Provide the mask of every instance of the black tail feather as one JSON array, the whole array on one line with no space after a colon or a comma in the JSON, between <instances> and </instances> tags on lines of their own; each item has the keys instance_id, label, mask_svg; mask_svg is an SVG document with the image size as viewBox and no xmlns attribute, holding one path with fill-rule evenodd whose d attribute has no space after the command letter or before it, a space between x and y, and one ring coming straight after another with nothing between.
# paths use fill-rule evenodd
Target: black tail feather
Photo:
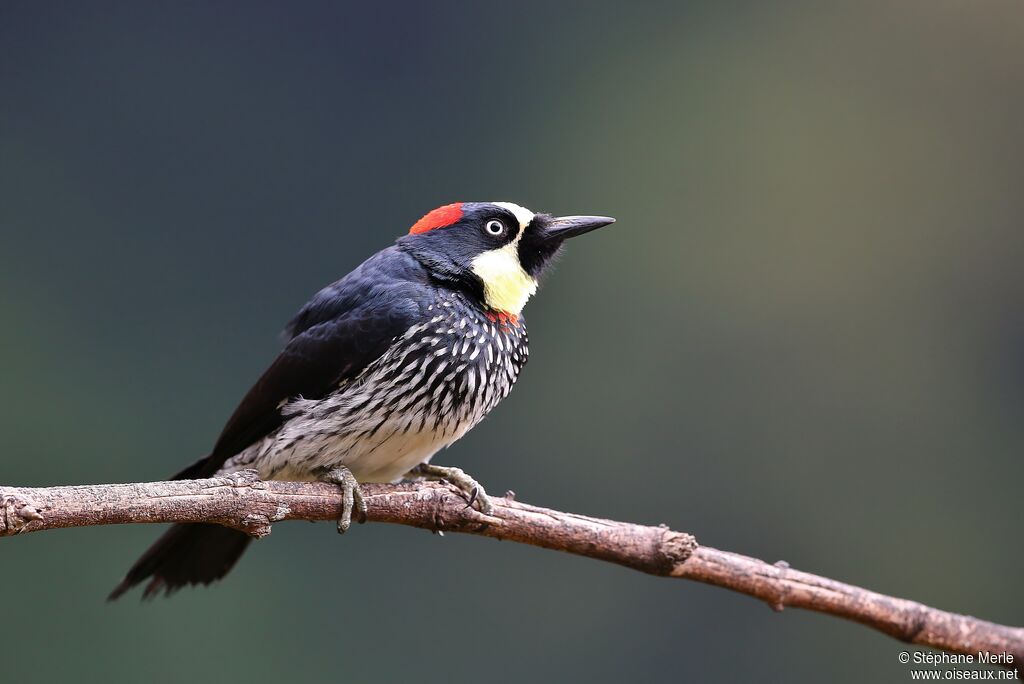
<instances>
[{"instance_id":1,"label":"black tail feather","mask_svg":"<svg viewBox=\"0 0 1024 684\"><path fill-rule=\"evenodd\" d=\"M146 579L152 578L143 593L143 598L153 597L162 590L168 595L185 585L208 584L225 576L245 551L252 538L244 533L214 524L176 524L161 536L134 564L123 579L107 598L112 601ZM215 472L220 462L210 456L200 459L171 478L175 480L209 477Z\"/></svg>"},{"instance_id":2,"label":"black tail feather","mask_svg":"<svg viewBox=\"0 0 1024 684\"><path fill-rule=\"evenodd\" d=\"M143 598L149 598L163 591L168 595L185 585L208 584L225 576L246 549L252 538L244 533L215 524L175 524L155 542L134 564L121 582L108 596L108 600L115 600L128 590L148 578L152 578L144 591Z\"/></svg>"}]
</instances>

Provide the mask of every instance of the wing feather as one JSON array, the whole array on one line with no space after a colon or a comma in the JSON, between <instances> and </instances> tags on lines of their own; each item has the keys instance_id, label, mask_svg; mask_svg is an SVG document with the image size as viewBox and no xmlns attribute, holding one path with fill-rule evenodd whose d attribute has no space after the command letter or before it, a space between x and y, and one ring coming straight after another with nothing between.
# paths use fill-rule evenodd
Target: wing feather
<instances>
[{"instance_id":1,"label":"wing feather","mask_svg":"<svg viewBox=\"0 0 1024 684\"><path fill-rule=\"evenodd\" d=\"M294 398L318 399L326 396L342 382L353 378L385 352L395 338L405 333L420 315L426 274L419 263L393 247L372 257L344 278L324 288L305 305L286 327L287 343L283 350L244 397L226 424L210 456L177 474L175 479L207 477L215 473L228 459L269 434L282 424L281 406Z\"/></svg>"}]
</instances>

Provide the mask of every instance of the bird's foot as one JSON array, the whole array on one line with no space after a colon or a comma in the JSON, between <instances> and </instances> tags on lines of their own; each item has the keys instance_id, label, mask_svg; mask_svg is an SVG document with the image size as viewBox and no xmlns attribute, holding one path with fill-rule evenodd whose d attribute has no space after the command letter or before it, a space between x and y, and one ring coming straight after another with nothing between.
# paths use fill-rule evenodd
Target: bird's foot
<instances>
[{"instance_id":1,"label":"bird's foot","mask_svg":"<svg viewBox=\"0 0 1024 684\"><path fill-rule=\"evenodd\" d=\"M474 479L465 473L462 469L455 467L447 467L424 463L411 470L409 474L414 478L419 477L434 480L444 480L461 490L467 497L468 501L467 506L471 506L476 502L479 512L489 517L493 512L493 506L483 487Z\"/></svg>"},{"instance_id":2,"label":"bird's foot","mask_svg":"<svg viewBox=\"0 0 1024 684\"><path fill-rule=\"evenodd\" d=\"M342 509L341 514L337 521L337 530L339 534L345 533L351 525L353 509L358 513L357 521L361 523L367 522L367 506L360 487L356 479L349 469L343 466L331 469L319 475L320 480L338 485L342 490Z\"/></svg>"}]
</instances>

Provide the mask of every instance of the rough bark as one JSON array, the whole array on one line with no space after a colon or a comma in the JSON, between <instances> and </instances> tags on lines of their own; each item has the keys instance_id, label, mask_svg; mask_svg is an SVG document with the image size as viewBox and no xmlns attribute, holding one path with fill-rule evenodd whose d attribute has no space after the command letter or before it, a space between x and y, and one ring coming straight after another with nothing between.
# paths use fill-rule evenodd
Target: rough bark
<instances>
[{"instance_id":1,"label":"rough bark","mask_svg":"<svg viewBox=\"0 0 1024 684\"><path fill-rule=\"evenodd\" d=\"M956 653L1006 653L1014 656L1012 667L1024 660L1024 628L1005 626L945 611L796 570L781 562L773 565L748 557L699 545L692 535L666 528L606 520L527 505L507 497L492 497L495 513L487 518L468 506L460 493L441 482L392 485L364 485L369 521L408 525L435 531L461 532L518 542L603 560L658 576L685 578L733 590L762 600L778 611L786 607L803 608L860 622L906 642ZM123 523L214 522L261 537L270 533L272 523L283 520L332 520L338 516L341 498L337 487L319 483L260 481L253 470L226 477L166 482L27 488L0 487L0 537L57 528Z\"/></svg>"}]
</instances>

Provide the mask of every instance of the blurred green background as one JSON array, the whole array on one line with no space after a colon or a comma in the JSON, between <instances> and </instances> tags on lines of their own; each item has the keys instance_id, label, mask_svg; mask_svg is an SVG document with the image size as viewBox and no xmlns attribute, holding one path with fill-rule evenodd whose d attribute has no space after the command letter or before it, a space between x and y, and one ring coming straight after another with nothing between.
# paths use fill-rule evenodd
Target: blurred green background
<instances>
[{"instance_id":1,"label":"blurred green background","mask_svg":"<svg viewBox=\"0 0 1024 684\"><path fill-rule=\"evenodd\" d=\"M429 3L5 2L0 6L0 373L0 483L24 485L160 480L208 450L235 403L275 354L282 325L309 295L391 241L427 210L453 200L511 200L544 212L613 214L619 224L574 243L527 313L533 353L518 388L489 419L437 461L465 467L495 494L513 488L528 503L688 530L706 543L992 620L1024 624L1020 498L1024 436L1024 6L1018 1L922 2ZM512 544L374 525L339 538L330 524L286 523L252 549L227 582L155 602L104 604L104 595L160 530L145 525L60 531L2 540L3 681L474 681L907 681L897 642L854 624L794 610L779 615L746 596Z\"/></svg>"}]
</instances>

